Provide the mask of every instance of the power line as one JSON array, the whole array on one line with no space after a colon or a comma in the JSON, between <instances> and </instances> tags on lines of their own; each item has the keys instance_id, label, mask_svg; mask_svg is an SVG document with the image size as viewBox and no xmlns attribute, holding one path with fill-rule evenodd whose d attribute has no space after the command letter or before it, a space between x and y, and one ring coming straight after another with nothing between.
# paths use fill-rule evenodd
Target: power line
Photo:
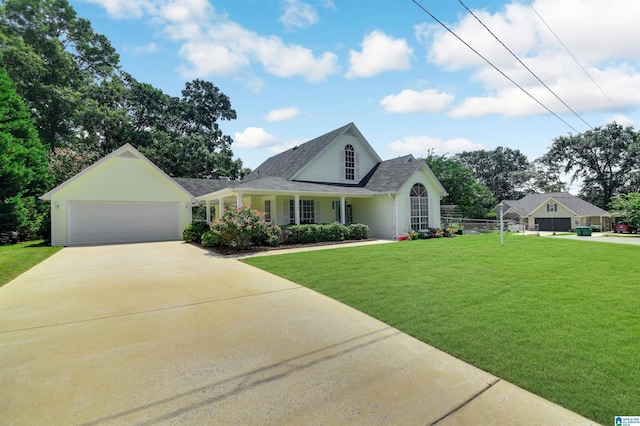
<instances>
[{"instance_id":1,"label":"power line","mask_svg":"<svg viewBox=\"0 0 640 426\"><path fill-rule=\"evenodd\" d=\"M616 104L615 104L594 79L567 47L561 40L548 24L542 17L528 0L525 0L530 7L538 17L545 25L567 52L589 78L606 98L607 98L614 108L617 108Z\"/></svg>"},{"instance_id":2,"label":"power line","mask_svg":"<svg viewBox=\"0 0 640 426\"><path fill-rule=\"evenodd\" d=\"M581 133L558 115L551 110L522 87L498 68L486 58L476 50L438 19L419 3L415 0L412 0L414 3L432 18L466 46L480 57L492 67L511 82L532 99L546 110L553 115L578 134Z\"/></svg>"},{"instance_id":3,"label":"power line","mask_svg":"<svg viewBox=\"0 0 640 426\"><path fill-rule=\"evenodd\" d=\"M505 43L490 30L477 15L476 15L464 4L462 0L458 0L461 5L493 36L525 69L532 75L551 93L566 107L577 117L592 130L594 128L588 123L574 110L563 100L546 84L524 63L518 56L505 45Z\"/></svg>"}]
</instances>

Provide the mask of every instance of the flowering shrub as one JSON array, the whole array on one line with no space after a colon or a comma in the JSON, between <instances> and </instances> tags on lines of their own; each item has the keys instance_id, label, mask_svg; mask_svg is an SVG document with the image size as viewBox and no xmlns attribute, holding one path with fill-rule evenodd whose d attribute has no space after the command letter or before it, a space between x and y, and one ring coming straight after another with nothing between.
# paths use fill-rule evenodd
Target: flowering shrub
<instances>
[{"instance_id":1,"label":"flowering shrub","mask_svg":"<svg viewBox=\"0 0 640 426\"><path fill-rule=\"evenodd\" d=\"M278 228L265 223L262 213L247 206L243 206L235 209L230 209L226 210L221 218L212 222L210 226L211 232L203 235L203 246L221 246L241 250L253 245L277 245Z\"/></svg>"}]
</instances>

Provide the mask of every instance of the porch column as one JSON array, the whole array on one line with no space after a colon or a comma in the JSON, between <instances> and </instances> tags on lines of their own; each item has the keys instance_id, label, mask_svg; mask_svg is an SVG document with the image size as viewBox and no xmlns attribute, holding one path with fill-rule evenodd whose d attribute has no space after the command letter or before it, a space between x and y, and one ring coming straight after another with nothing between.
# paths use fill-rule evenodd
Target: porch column
<instances>
[{"instance_id":1,"label":"porch column","mask_svg":"<svg viewBox=\"0 0 640 426\"><path fill-rule=\"evenodd\" d=\"M207 223L211 223L211 211L210 200L206 200L206 221Z\"/></svg>"},{"instance_id":2,"label":"porch column","mask_svg":"<svg viewBox=\"0 0 640 426\"><path fill-rule=\"evenodd\" d=\"M300 225L300 196L298 195L294 195L294 205L295 219L295 223L296 225Z\"/></svg>"},{"instance_id":3,"label":"porch column","mask_svg":"<svg viewBox=\"0 0 640 426\"><path fill-rule=\"evenodd\" d=\"M346 224L346 198L345 196L341 196L340 203L340 210L341 224Z\"/></svg>"},{"instance_id":4,"label":"porch column","mask_svg":"<svg viewBox=\"0 0 640 426\"><path fill-rule=\"evenodd\" d=\"M242 206L242 194L238 193L236 196L236 204L237 208L241 208Z\"/></svg>"},{"instance_id":5,"label":"porch column","mask_svg":"<svg viewBox=\"0 0 640 426\"><path fill-rule=\"evenodd\" d=\"M222 218L223 213L224 209L224 202L223 198L218 198L218 206L219 204L218 213L218 218Z\"/></svg>"}]
</instances>

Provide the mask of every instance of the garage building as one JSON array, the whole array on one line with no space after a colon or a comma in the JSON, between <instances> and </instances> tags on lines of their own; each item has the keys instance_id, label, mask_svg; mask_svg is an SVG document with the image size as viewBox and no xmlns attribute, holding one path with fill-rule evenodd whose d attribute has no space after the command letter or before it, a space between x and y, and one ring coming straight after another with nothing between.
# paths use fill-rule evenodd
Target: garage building
<instances>
[{"instance_id":1,"label":"garage building","mask_svg":"<svg viewBox=\"0 0 640 426\"><path fill-rule=\"evenodd\" d=\"M51 201L51 243L55 246L67 246L177 240L181 239L182 231L192 220L192 204L197 201L190 193L130 145L126 144L120 148L42 196L42 199Z\"/></svg>"}]
</instances>

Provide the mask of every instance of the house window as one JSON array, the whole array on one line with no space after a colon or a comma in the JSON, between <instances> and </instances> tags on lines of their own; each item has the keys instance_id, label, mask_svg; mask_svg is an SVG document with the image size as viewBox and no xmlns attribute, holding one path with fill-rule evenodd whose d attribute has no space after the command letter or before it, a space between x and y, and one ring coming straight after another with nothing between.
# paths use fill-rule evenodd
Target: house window
<instances>
[{"instance_id":1,"label":"house window","mask_svg":"<svg viewBox=\"0 0 640 426\"><path fill-rule=\"evenodd\" d=\"M315 223L315 207L314 200L299 200L300 216L300 224L311 224ZM289 220L290 224L295 224L295 200L289 200Z\"/></svg>"},{"instance_id":2,"label":"house window","mask_svg":"<svg viewBox=\"0 0 640 426\"><path fill-rule=\"evenodd\" d=\"M410 217L411 229L415 231L424 230L428 228L428 196L427 191L424 185L420 183L416 183L411 189L410 194Z\"/></svg>"},{"instance_id":3,"label":"house window","mask_svg":"<svg viewBox=\"0 0 640 426\"><path fill-rule=\"evenodd\" d=\"M547 206L547 212L557 212L557 204L555 203L548 203Z\"/></svg>"},{"instance_id":4,"label":"house window","mask_svg":"<svg viewBox=\"0 0 640 426\"><path fill-rule=\"evenodd\" d=\"M355 180L355 151L353 145L347 144L344 149L345 163L345 180Z\"/></svg>"},{"instance_id":5,"label":"house window","mask_svg":"<svg viewBox=\"0 0 640 426\"><path fill-rule=\"evenodd\" d=\"M263 214L264 212L264 218L265 222L270 223L271 223L271 200L265 200L264 203L264 209Z\"/></svg>"}]
</instances>

